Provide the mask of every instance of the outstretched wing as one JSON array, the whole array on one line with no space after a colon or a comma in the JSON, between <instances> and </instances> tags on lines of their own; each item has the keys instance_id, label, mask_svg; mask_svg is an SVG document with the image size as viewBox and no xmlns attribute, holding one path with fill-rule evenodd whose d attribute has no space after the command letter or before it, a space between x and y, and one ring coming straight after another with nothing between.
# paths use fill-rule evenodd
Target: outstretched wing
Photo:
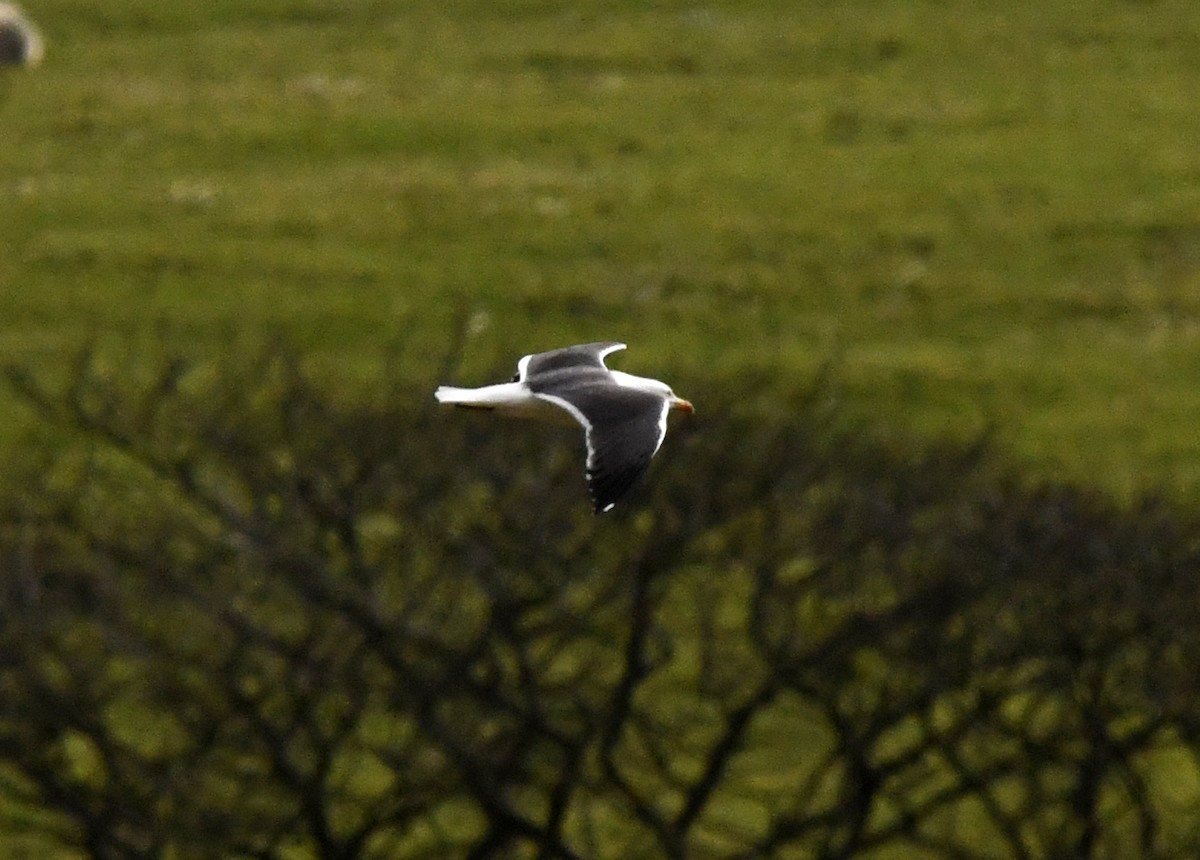
<instances>
[{"instance_id":1,"label":"outstretched wing","mask_svg":"<svg viewBox=\"0 0 1200 860\"><path fill-rule=\"evenodd\" d=\"M594 509L597 513L608 511L633 485L646 470L664 439L669 402L653 393L599 383L572 387L568 397L550 392L535 392L536 396L555 404L571 413L584 426L587 449L587 478Z\"/></svg>"},{"instance_id":2,"label":"outstretched wing","mask_svg":"<svg viewBox=\"0 0 1200 860\"><path fill-rule=\"evenodd\" d=\"M625 344L617 342L598 342L572 346L546 352L524 356L518 363L518 371L515 381L523 381L532 375L544 374L566 369L591 368L599 370L606 370L604 360L607 355L626 348Z\"/></svg>"}]
</instances>

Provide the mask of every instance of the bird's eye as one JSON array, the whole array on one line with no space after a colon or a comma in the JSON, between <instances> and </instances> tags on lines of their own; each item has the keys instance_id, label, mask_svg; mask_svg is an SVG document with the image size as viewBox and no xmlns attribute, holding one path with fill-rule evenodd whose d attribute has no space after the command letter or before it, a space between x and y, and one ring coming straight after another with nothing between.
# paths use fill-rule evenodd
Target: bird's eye
<instances>
[{"instance_id":1,"label":"bird's eye","mask_svg":"<svg viewBox=\"0 0 1200 860\"><path fill-rule=\"evenodd\" d=\"M518 382L520 379L520 373L518 372L513 375L511 382Z\"/></svg>"}]
</instances>

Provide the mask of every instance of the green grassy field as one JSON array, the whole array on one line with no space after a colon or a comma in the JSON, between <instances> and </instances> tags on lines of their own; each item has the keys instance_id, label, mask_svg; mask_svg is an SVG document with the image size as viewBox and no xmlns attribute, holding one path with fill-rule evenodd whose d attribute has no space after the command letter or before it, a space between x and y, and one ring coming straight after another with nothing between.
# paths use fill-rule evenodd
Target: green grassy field
<instances>
[{"instance_id":1,"label":"green grassy field","mask_svg":"<svg viewBox=\"0 0 1200 860\"><path fill-rule=\"evenodd\" d=\"M885 424L922 433L971 433L992 425L1008 448L1043 472L1097 480L1122 495L1159 483L1188 498L1200 498L1200 130L1200 7L1185 0L1023 3L737 2L700 4L223 0L202 4L148 0L43 0L29 10L45 31L48 55L39 69L5 74L0 130L0 359L52 369L87 340L128 347L164 335L188 351L223 350L247 333L282 332L300 344L317 372L351 386L375 384L395 345L404 345L403 373L431 377L462 314L472 327L459 381L481 382L525 352L580 340L620 338L632 345L623 367L669 378L703 410L706 377L736 379L751 368L795 379L831 361L849 407Z\"/></svg>"}]
</instances>

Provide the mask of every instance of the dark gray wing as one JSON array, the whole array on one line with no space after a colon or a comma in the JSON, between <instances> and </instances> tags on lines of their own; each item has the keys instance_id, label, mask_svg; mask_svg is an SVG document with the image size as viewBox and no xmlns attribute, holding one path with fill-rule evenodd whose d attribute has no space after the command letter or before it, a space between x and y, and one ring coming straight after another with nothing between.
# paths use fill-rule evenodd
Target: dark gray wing
<instances>
[{"instance_id":1,"label":"dark gray wing","mask_svg":"<svg viewBox=\"0 0 1200 860\"><path fill-rule=\"evenodd\" d=\"M546 352L528 355L519 360L516 381L526 380L532 376L568 369L587 368L606 370L604 359L607 355L625 348L625 344L617 342L597 342L572 346Z\"/></svg>"},{"instance_id":2,"label":"dark gray wing","mask_svg":"<svg viewBox=\"0 0 1200 860\"><path fill-rule=\"evenodd\" d=\"M665 437L668 400L655 394L617 385L598 379L581 383L577 382L569 388L556 391L534 391L537 395L567 410L584 426L587 449L587 478L594 509L597 513L608 511L626 493L646 470Z\"/></svg>"}]
</instances>

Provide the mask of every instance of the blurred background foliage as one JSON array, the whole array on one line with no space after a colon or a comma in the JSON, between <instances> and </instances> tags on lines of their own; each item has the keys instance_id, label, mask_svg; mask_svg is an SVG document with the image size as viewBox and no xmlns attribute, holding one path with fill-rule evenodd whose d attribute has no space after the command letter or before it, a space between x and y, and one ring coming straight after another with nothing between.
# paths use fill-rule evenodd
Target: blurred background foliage
<instances>
[{"instance_id":1,"label":"blurred background foliage","mask_svg":"<svg viewBox=\"0 0 1200 860\"><path fill-rule=\"evenodd\" d=\"M1163 501L1122 508L1093 491L1022 479L1001 466L987 442L962 447L887 440L839 422L823 382L793 390L784 421L769 422L711 391L710 416L676 428L650 482L611 517L592 517L579 473L576 434L436 416L426 391L397 381L372 403L339 404L304 376L288 349L273 347L238 365L200 368L169 357L141 380L82 356L65 388L14 371L13 387L71 442L33 447L24 491L1 500L0 561L5 569L0 646L0 755L6 827L19 845L73 849L94 857L1191 857L1200 847L1196 682L1200 519Z\"/></svg>"},{"instance_id":2,"label":"blurred background foliage","mask_svg":"<svg viewBox=\"0 0 1200 860\"><path fill-rule=\"evenodd\" d=\"M1071 2L587 3L498 2L45 0L27 9L47 40L38 68L0 70L0 357L8 370L0 448L0 854L30 857L1167 857L1200 855L1195 693L1200 399L1200 8L1186 0ZM589 515L576 433L433 412L433 385L503 380L526 351L613 337L631 343L617 366L666 379L698 405L694 421L676 423L646 482L609 517Z\"/></svg>"}]
</instances>

